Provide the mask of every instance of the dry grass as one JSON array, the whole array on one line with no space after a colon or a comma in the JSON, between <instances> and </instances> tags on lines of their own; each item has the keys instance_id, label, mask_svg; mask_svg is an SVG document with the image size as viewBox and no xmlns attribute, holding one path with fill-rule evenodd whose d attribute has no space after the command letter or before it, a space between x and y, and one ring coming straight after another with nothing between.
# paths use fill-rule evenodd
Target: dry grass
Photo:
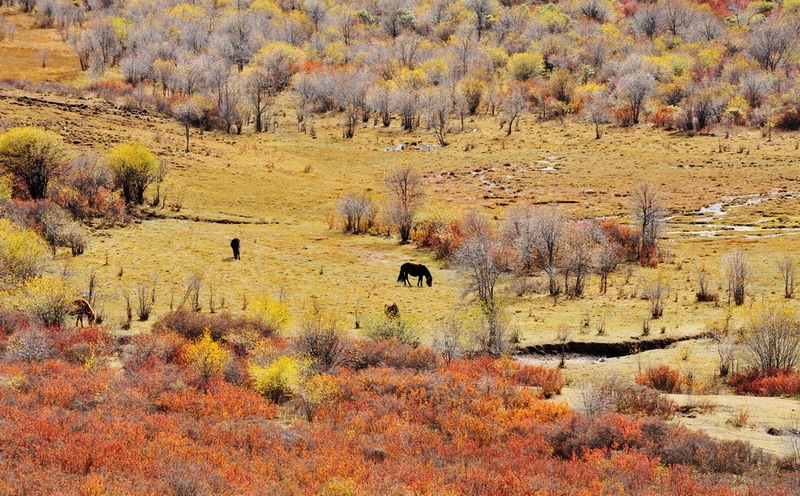
<instances>
[{"instance_id":1,"label":"dry grass","mask_svg":"<svg viewBox=\"0 0 800 496\"><path fill-rule=\"evenodd\" d=\"M451 147L430 152L385 152L380 150L394 141L429 141L424 131L407 136L396 130L361 129L353 141L340 140L335 116L319 120L317 140L294 130L289 110L278 132L234 137L219 133L195 133L192 153L182 153L179 127L163 117L134 115L99 100L79 100L7 90L0 93L0 118L13 118L19 123L47 125L62 132L77 150L102 153L120 140L138 140L152 147L173 168L166 186L168 197L182 193L185 205L178 215L164 208L156 214L181 218L149 220L133 227L99 232L85 255L73 261L87 271L94 266L110 295L120 283L131 287L157 270L164 291L173 283L180 285L193 270L202 269L233 308L243 296L284 287L294 314L313 295L339 307L343 313L353 314L360 300L361 312L378 311L387 300L432 324L461 302L457 274L433 262L435 280L433 289L404 289L395 283L397 267L404 261L432 262L428 253L397 245L394 240L373 236L350 237L328 229L326 220L341 193L368 190L380 195L381 176L395 165L410 163L425 171L429 196L428 211L441 210L457 213L472 207L500 220L507 204L565 199L578 202L559 205L574 216L624 215L627 209L625 194L637 181L652 178L665 190L672 208L686 211L717 202L725 195L768 193L779 187L795 191L796 169L782 163L797 153L788 134L779 136L754 159L761 167L752 167L739 156L708 155L712 161L724 162L710 170L672 168L682 160L664 151L664 146L714 150L717 138L676 136L648 128L611 130L601 142L592 141L588 127L572 123L569 134L556 124L523 120L522 131L506 139L506 151L502 150L492 117L477 117L483 131L453 135ZM559 325L575 326L574 339L614 341L641 335L642 320L647 316L647 303L638 298L640 283L658 269L670 277L672 290L662 319L651 322L651 336L699 333L708 320L720 318L725 310L710 303L695 304L695 269L704 265L712 274L712 290L725 295L720 271L722 254L739 245L748 252L756 268L750 300L780 295L780 279L773 260L796 249L798 218L795 199L779 199L733 209L698 226L698 214L674 214L664 246L668 254L659 269L637 268L627 285L622 270L612 276L608 294L599 296L595 279L589 282L586 298L560 301L556 307L547 296L507 294L514 323L522 331L523 343L552 342ZM474 171L492 168L519 178L518 193L508 194L486 186ZM558 156L556 171L509 172L524 163L532 168L547 157ZM591 323L606 317L606 335L596 337L593 326L577 330L588 313ZM234 237L243 239L241 263L231 261L227 242ZM764 219L781 219L782 230L763 230ZM739 138L754 147L762 140L743 129ZM725 230L728 224L748 223L754 231ZM153 307L156 316L167 308L164 297ZM122 310L116 300L107 306L113 316ZM474 151L463 151L466 142L480 143ZM124 282L115 280L119 267L124 266ZM41 102L19 101L25 95L40 98ZM63 104L88 104L88 110ZM110 266L102 267L108 251Z\"/></svg>"},{"instance_id":2,"label":"dry grass","mask_svg":"<svg viewBox=\"0 0 800 496\"><path fill-rule=\"evenodd\" d=\"M31 15L23 14L14 9L4 6L0 11L0 15L4 16L7 24L16 23L16 30L13 42L7 38L0 44L0 78L24 79L34 81L49 81L74 82L82 77L79 64L72 49L62 41L61 36L57 29L37 29L33 27L35 21ZM39 53L43 49L47 50L46 67L42 68Z\"/></svg>"},{"instance_id":3,"label":"dry grass","mask_svg":"<svg viewBox=\"0 0 800 496\"><path fill-rule=\"evenodd\" d=\"M327 220L341 194L351 191L370 191L380 198L382 176L396 165L412 164L424 173L428 195L427 211L463 212L472 207L499 221L509 205L554 202L573 217L626 216L628 191L638 182L648 180L661 188L673 213L660 269L635 268L627 285L623 267L612 275L607 295L598 295L598 280L590 280L585 298L560 301L556 306L545 295L516 296L513 291L506 292L513 324L520 329L524 345L553 341L560 326L574 327L573 340L622 341L640 335L649 305L638 297L641 283L659 269L670 279L671 293L663 318L650 323L650 336L695 334L725 311L711 303L695 303L695 271L703 265L711 274L711 289L725 301L721 264L723 254L739 245L748 253L755 268L748 301L781 296L781 282L773 261L797 250L800 198L783 198L786 192L800 192L796 135L777 133L769 144L755 130L735 129L721 154L719 136L687 136L646 127L609 129L602 140L594 140L591 126L576 123L536 122L532 116L523 116L519 131L506 138L495 117L479 116L467 121L468 132L448 135L452 146L432 151L381 151L396 142L434 143L432 134L363 126L352 140L343 140L337 116L322 116L315 121L316 139L295 130L292 102L281 100L277 132L236 136L192 130L192 153L183 153L180 126L161 116L130 114L120 106L95 99L76 99L7 89L0 92L0 119L21 124L45 125L63 134L76 151L102 153L119 141L136 140L151 146L172 169L166 187L167 201L182 196L182 211L157 210L156 215L174 218L149 220L133 227L97 232L86 254L70 261L80 271L96 270L108 301L103 303L111 323L123 313L122 291L155 276L161 281L153 311L155 318L168 308L168 291L199 269L231 310L264 291L284 292L294 315L314 296L350 315L378 312L390 300L431 327L461 304L459 277L424 253L381 236L347 236L328 228ZM50 53L70 53L54 30L30 30L31 17L21 16L15 46L2 48L18 53L2 63L2 70L31 79L47 76L36 66L21 62L24 41L54 44ZM404 288L395 283L398 265L413 259L433 266L434 288ZM727 209L723 216L695 212L717 202L744 203L748 200L724 200L727 195L773 194L767 201ZM242 239L242 262L232 262L227 242L234 237ZM76 60L70 56L50 64L53 71L70 71ZM594 324L604 319L606 332L597 337Z\"/></svg>"}]
</instances>

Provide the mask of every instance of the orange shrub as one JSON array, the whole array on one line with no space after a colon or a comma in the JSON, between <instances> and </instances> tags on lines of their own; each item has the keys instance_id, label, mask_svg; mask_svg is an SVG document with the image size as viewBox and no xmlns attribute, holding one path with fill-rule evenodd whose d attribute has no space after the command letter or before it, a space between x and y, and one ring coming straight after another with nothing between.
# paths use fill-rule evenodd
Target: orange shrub
<instances>
[{"instance_id":1,"label":"orange shrub","mask_svg":"<svg viewBox=\"0 0 800 496\"><path fill-rule=\"evenodd\" d=\"M636 379L637 384L655 389L667 393L675 393L679 392L681 385L685 382L682 378L679 370L670 367L662 364L655 366L649 367L645 372L638 375Z\"/></svg>"},{"instance_id":2,"label":"orange shrub","mask_svg":"<svg viewBox=\"0 0 800 496\"><path fill-rule=\"evenodd\" d=\"M565 383L563 375L559 369L539 366L527 365L521 365L515 374L515 378L520 385L540 387L544 396L548 398L555 394L560 394L561 390Z\"/></svg>"}]
</instances>

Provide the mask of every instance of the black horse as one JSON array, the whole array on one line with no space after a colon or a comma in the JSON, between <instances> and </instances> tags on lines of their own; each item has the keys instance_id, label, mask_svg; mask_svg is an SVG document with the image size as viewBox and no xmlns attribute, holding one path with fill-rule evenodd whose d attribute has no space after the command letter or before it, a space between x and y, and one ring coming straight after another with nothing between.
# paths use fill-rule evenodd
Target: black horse
<instances>
[{"instance_id":1,"label":"black horse","mask_svg":"<svg viewBox=\"0 0 800 496\"><path fill-rule=\"evenodd\" d=\"M240 260L240 241L238 238L234 238L230 243L230 245L232 249L235 261L236 260Z\"/></svg>"},{"instance_id":2,"label":"black horse","mask_svg":"<svg viewBox=\"0 0 800 496\"><path fill-rule=\"evenodd\" d=\"M426 265L408 263L404 263L401 267L397 282L402 282L406 285L413 286L408 280L409 276L418 277L418 286L422 288L422 283L423 277L426 278L426 282L429 287L432 286L432 276Z\"/></svg>"}]
</instances>

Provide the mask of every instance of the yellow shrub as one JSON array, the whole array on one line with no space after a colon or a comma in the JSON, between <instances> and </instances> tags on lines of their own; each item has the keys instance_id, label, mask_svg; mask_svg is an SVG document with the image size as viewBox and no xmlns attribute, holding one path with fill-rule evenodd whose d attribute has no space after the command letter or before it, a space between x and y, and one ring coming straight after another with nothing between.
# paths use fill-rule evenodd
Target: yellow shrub
<instances>
[{"instance_id":1,"label":"yellow shrub","mask_svg":"<svg viewBox=\"0 0 800 496\"><path fill-rule=\"evenodd\" d=\"M70 309L69 305L75 290L63 278L48 276L38 278L29 278L8 297L11 301L11 305L16 309L34 317L46 325L59 325L63 324Z\"/></svg>"},{"instance_id":2,"label":"yellow shrub","mask_svg":"<svg viewBox=\"0 0 800 496\"><path fill-rule=\"evenodd\" d=\"M284 42L280 42L276 41L268 44L261 48L256 54L253 59L255 63L261 63L268 60L279 58L281 58L294 63L299 62L306 58L305 52L299 48Z\"/></svg>"},{"instance_id":3,"label":"yellow shrub","mask_svg":"<svg viewBox=\"0 0 800 496\"><path fill-rule=\"evenodd\" d=\"M783 10L787 12L795 13L800 12L800 0L784 0L783 5Z\"/></svg>"},{"instance_id":4,"label":"yellow shrub","mask_svg":"<svg viewBox=\"0 0 800 496\"><path fill-rule=\"evenodd\" d=\"M340 41L329 43L324 49L324 57L327 62L331 64L343 64L347 62L347 52L348 48L344 42Z\"/></svg>"},{"instance_id":5,"label":"yellow shrub","mask_svg":"<svg viewBox=\"0 0 800 496\"><path fill-rule=\"evenodd\" d=\"M353 496L358 494L358 486L353 480L337 478L332 480L331 480L325 484L320 492L320 496Z\"/></svg>"},{"instance_id":6,"label":"yellow shrub","mask_svg":"<svg viewBox=\"0 0 800 496\"><path fill-rule=\"evenodd\" d=\"M285 326L289 319L288 309L286 304L267 295L255 299L248 307L247 312L248 317L259 319L271 332L277 332Z\"/></svg>"},{"instance_id":7,"label":"yellow shrub","mask_svg":"<svg viewBox=\"0 0 800 496\"><path fill-rule=\"evenodd\" d=\"M283 356L278 358L270 364L263 366L252 362L249 367L250 374L253 380L255 389L261 394L276 402L282 399L293 396L300 392L310 372L312 362L307 359L288 356Z\"/></svg>"},{"instance_id":8,"label":"yellow shrub","mask_svg":"<svg viewBox=\"0 0 800 496\"><path fill-rule=\"evenodd\" d=\"M508 69L509 73L514 79L522 81L529 80L542 74L545 68L543 55L539 53L531 53L526 52L515 54L509 58Z\"/></svg>"},{"instance_id":9,"label":"yellow shrub","mask_svg":"<svg viewBox=\"0 0 800 496\"><path fill-rule=\"evenodd\" d=\"M0 219L0 284L13 285L40 274L43 270L50 257L50 251L44 241L36 232L22 227L6 219Z\"/></svg>"},{"instance_id":10,"label":"yellow shrub","mask_svg":"<svg viewBox=\"0 0 800 496\"><path fill-rule=\"evenodd\" d=\"M199 374L204 382L206 382L213 377L222 374L225 368L232 360L230 352L219 343L213 340L209 331L207 329L201 338L195 342L186 346L183 355L183 359L188 365L192 369Z\"/></svg>"},{"instance_id":11,"label":"yellow shrub","mask_svg":"<svg viewBox=\"0 0 800 496\"><path fill-rule=\"evenodd\" d=\"M182 3L174 7L170 11L171 14L180 19L190 21L200 21L208 17L205 9L199 5L186 3Z\"/></svg>"},{"instance_id":12,"label":"yellow shrub","mask_svg":"<svg viewBox=\"0 0 800 496\"><path fill-rule=\"evenodd\" d=\"M65 147L62 138L54 132L35 127L20 127L11 129L0 135L0 169L4 169L15 176L26 185L32 198L37 199L46 197L48 183L52 177L58 174L66 157Z\"/></svg>"},{"instance_id":13,"label":"yellow shrub","mask_svg":"<svg viewBox=\"0 0 800 496\"><path fill-rule=\"evenodd\" d=\"M13 189L12 186L12 179L10 175L0 175L0 200L6 200L11 198Z\"/></svg>"}]
</instances>

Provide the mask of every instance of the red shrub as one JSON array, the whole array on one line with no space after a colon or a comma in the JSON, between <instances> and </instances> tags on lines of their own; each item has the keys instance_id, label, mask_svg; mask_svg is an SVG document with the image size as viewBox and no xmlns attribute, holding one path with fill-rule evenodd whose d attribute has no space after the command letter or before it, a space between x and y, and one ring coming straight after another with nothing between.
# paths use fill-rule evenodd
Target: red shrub
<instances>
[{"instance_id":1,"label":"red shrub","mask_svg":"<svg viewBox=\"0 0 800 496\"><path fill-rule=\"evenodd\" d=\"M683 381L679 370L670 367L662 364L656 366L650 367L643 373L639 374L636 379L637 384L655 389L667 393L678 393L684 381Z\"/></svg>"},{"instance_id":2,"label":"red shrub","mask_svg":"<svg viewBox=\"0 0 800 496\"><path fill-rule=\"evenodd\" d=\"M275 331L259 319L252 319L240 316L236 316L226 313L210 314L181 309L165 314L154 324L153 329L159 332L174 332L183 337L194 339L198 338L207 330L211 333L212 337L217 340L224 339L228 334L239 331L257 331L264 336L270 336Z\"/></svg>"},{"instance_id":3,"label":"red shrub","mask_svg":"<svg viewBox=\"0 0 800 496\"><path fill-rule=\"evenodd\" d=\"M622 247L622 258L629 261L633 261L637 259L640 241L640 235L639 231L628 226L623 225L613 219L605 219L598 222L608 239Z\"/></svg>"},{"instance_id":4,"label":"red shrub","mask_svg":"<svg viewBox=\"0 0 800 496\"><path fill-rule=\"evenodd\" d=\"M729 384L734 387L736 393L742 395L765 396L796 395L800 395L800 371L791 371L777 370L761 371L757 369L752 369L746 372L734 374L729 378Z\"/></svg>"},{"instance_id":5,"label":"red shrub","mask_svg":"<svg viewBox=\"0 0 800 496\"><path fill-rule=\"evenodd\" d=\"M458 248L463 241L464 236L462 230L461 221L457 220L445 221L436 219L423 221L416 226L412 236L415 243L422 248L429 248L434 252L436 259L448 260Z\"/></svg>"},{"instance_id":6,"label":"red shrub","mask_svg":"<svg viewBox=\"0 0 800 496\"><path fill-rule=\"evenodd\" d=\"M787 107L781 111L777 119L776 126L777 128L789 131L795 131L800 129L800 108L794 107Z\"/></svg>"},{"instance_id":7,"label":"red shrub","mask_svg":"<svg viewBox=\"0 0 800 496\"><path fill-rule=\"evenodd\" d=\"M527 365L521 365L515 374L515 378L520 385L540 387L544 396L548 398L555 394L559 394L565 383L563 375L559 369L539 366Z\"/></svg>"}]
</instances>

